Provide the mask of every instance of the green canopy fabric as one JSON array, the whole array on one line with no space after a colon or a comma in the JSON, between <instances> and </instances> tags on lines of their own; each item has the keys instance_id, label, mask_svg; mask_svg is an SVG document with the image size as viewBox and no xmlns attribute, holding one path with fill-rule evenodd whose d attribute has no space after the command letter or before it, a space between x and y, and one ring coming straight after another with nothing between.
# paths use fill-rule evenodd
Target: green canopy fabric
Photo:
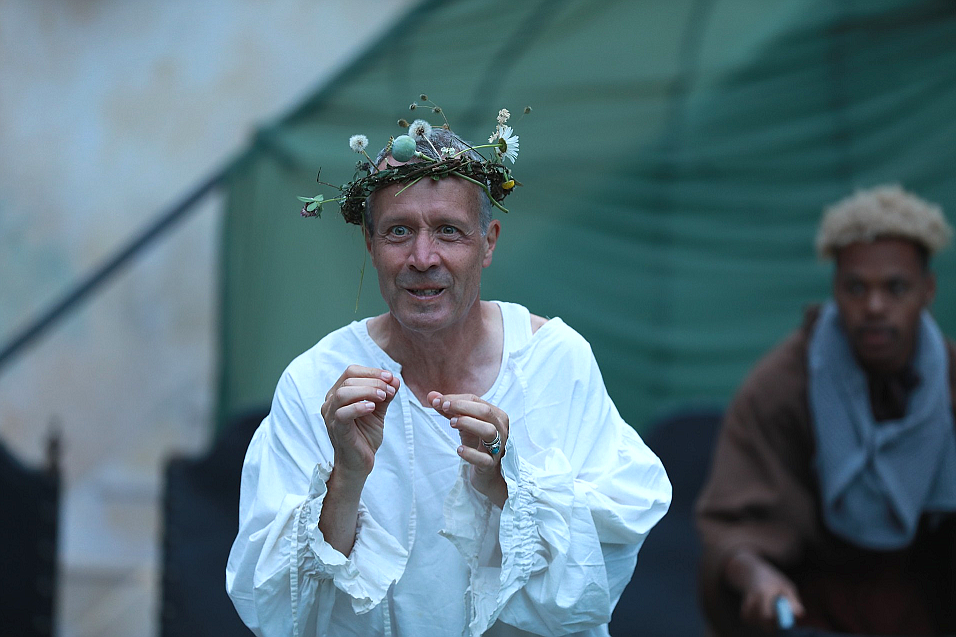
<instances>
[{"instance_id":1,"label":"green canopy fabric","mask_svg":"<svg viewBox=\"0 0 956 637\"><path fill-rule=\"evenodd\" d=\"M297 195L334 194L314 183L320 166L323 181L341 184L351 178L356 158L347 145L350 134L365 133L375 149L400 132L396 120L423 116L407 107L422 92L442 107L453 129L469 140L485 141L500 108L509 108L521 148L513 173L524 184L509 199L500 242L483 280L482 298L516 301L545 316L560 316L590 341L610 392L625 419L640 431L664 412L689 403L724 403L757 357L799 324L803 307L828 296L830 269L816 260L812 243L822 208L860 187L895 182L941 205L956 219L956 4L950 0L779 0L536 0L449 0L422 3L348 69L283 119L263 128L229 174L222 263L220 423L252 406L268 403L284 366L325 334L353 320L384 311L373 268L367 267L356 312L365 252L361 232L339 219L336 205L326 206L321 220L300 219ZM935 259L939 288L934 312L945 333L956 334L953 249ZM434 125L442 116L426 112Z\"/></svg>"}]
</instances>

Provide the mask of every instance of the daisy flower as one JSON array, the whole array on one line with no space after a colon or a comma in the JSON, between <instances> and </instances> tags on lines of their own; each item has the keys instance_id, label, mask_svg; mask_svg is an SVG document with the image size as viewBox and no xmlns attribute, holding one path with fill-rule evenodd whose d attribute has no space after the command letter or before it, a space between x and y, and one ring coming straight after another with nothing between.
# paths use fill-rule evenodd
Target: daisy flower
<instances>
[{"instance_id":1,"label":"daisy flower","mask_svg":"<svg viewBox=\"0 0 956 637\"><path fill-rule=\"evenodd\" d=\"M513 163L515 162L519 148L519 137L514 134L513 130L510 126L502 125L496 132L497 142L497 146L496 152L502 157L507 158Z\"/></svg>"},{"instance_id":2,"label":"daisy flower","mask_svg":"<svg viewBox=\"0 0 956 637\"><path fill-rule=\"evenodd\" d=\"M363 153L368 145L368 138L364 135L359 134L351 136L349 142L350 147L354 152L359 153Z\"/></svg>"},{"instance_id":3,"label":"daisy flower","mask_svg":"<svg viewBox=\"0 0 956 637\"><path fill-rule=\"evenodd\" d=\"M408 134L413 138L420 141L427 140L433 130L430 124L424 120L418 119L413 122L409 128Z\"/></svg>"}]
</instances>

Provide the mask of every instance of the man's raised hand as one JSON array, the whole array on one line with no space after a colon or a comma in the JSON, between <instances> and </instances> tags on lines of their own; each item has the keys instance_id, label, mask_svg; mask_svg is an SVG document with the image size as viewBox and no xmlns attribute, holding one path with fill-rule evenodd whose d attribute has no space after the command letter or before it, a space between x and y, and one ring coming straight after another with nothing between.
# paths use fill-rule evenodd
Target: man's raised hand
<instances>
[{"instance_id":1,"label":"man's raised hand","mask_svg":"<svg viewBox=\"0 0 956 637\"><path fill-rule=\"evenodd\" d=\"M458 449L459 456L472 465L471 480L474 487L501 508L508 497L507 485L500 471L500 463L509 434L509 419L507 414L496 406L491 404L472 394L443 394L433 390L426 396L427 402L440 413L449 419L451 426L458 431L462 445ZM487 445L497 439L500 447L496 454Z\"/></svg>"},{"instance_id":2,"label":"man's raised hand","mask_svg":"<svg viewBox=\"0 0 956 637\"><path fill-rule=\"evenodd\" d=\"M382 443L385 416L388 405L397 393L400 383L395 375L386 370L351 365L343 373L329 391L321 410L335 453L335 470L352 478L364 480L373 468L375 454Z\"/></svg>"}]
</instances>

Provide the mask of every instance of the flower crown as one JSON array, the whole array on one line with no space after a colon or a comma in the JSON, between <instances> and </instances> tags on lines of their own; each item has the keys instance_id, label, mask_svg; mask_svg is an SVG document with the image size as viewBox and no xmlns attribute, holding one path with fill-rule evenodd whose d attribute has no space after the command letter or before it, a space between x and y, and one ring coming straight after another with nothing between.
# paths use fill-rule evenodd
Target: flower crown
<instances>
[{"instance_id":1,"label":"flower crown","mask_svg":"<svg viewBox=\"0 0 956 637\"><path fill-rule=\"evenodd\" d=\"M511 115L507 109L500 109L497 118L497 125L487 144L472 146L451 132L441 108L430 101L432 112L442 115L445 122L440 128L448 133L436 132L427 121L418 118L410 124L403 119L398 122L400 126L408 128L408 133L395 137L391 137L375 161L367 154L368 138L362 134L352 135L349 141L351 150L364 156L367 161L359 161L352 181L340 186L316 180L322 184L339 190L339 196L327 198L320 194L313 197L298 197L304 204L300 214L305 217L320 217L324 203L339 202L341 213L347 223L363 225L367 198L377 189L396 183L406 184L399 193L425 178L438 179L450 175L472 182L483 189L493 205L503 212L509 211L500 204L518 183L502 160L507 158L513 165L518 154L519 140L511 126L505 125ZM478 149L492 149L492 158L486 158ZM443 140L453 146L436 147L434 142ZM403 164L395 166L388 161L389 157ZM410 111L422 107L413 101ZM428 97L423 94L420 99L428 103ZM525 107L524 114L531 113L530 107ZM385 167L378 167L384 159Z\"/></svg>"}]
</instances>

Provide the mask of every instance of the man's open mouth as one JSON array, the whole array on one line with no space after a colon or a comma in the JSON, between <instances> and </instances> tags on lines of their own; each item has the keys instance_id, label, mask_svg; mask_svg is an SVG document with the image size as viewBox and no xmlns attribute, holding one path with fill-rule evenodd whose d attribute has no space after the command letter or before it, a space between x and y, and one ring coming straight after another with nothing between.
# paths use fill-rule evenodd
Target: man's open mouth
<instances>
[{"instance_id":1,"label":"man's open mouth","mask_svg":"<svg viewBox=\"0 0 956 637\"><path fill-rule=\"evenodd\" d=\"M417 297L421 298L425 298L434 297L438 295L443 292L444 288L428 288L426 289L408 289L407 291L411 294Z\"/></svg>"}]
</instances>

